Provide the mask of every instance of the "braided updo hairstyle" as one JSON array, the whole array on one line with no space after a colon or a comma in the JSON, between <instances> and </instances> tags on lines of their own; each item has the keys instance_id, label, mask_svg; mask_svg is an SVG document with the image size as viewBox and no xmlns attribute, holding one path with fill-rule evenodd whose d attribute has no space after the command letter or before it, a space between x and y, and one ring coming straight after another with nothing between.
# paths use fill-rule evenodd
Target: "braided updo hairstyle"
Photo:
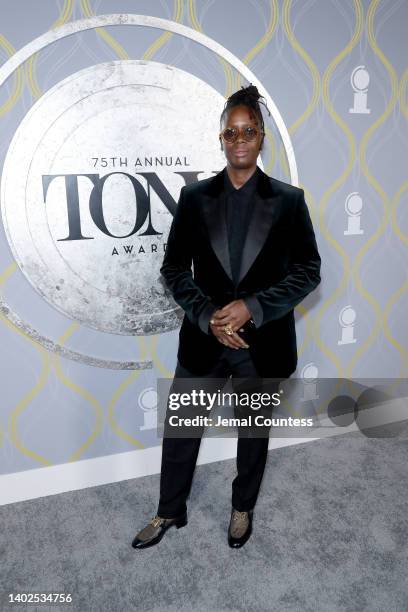
<instances>
[{"instance_id":1,"label":"braided updo hairstyle","mask_svg":"<svg viewBox=\"0 0 408 612\"><path fill-rule=\"evenodd\" d=\"M237 106L243 105L252 110L256 117L261 128L262 132L264 132L264 122L260 104L263 103L270 116L270 112L268 108L264 97L260 95L259 91L255 85L250 84L248 87L241 86L241 89L232 94L226 101L220 117L220 125L221 127L226 116L231 109ZM264 135L261 142L261 146L262 146Z\"/></svg>"}]
</instances>

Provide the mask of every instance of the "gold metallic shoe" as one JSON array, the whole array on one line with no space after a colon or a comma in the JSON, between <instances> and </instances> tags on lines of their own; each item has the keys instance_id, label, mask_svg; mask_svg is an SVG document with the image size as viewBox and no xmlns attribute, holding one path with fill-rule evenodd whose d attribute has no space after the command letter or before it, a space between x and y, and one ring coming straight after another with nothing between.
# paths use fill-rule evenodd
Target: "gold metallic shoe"
<instances>
[{"instance_id":1,"label":"gold metallic shoe","mask_svg":"<svg viewBox=\"0 0 408 612\"><path fill-rule=\"evenodd\" d=\"M157 515L151 519L149 523L136 535L132 542L132 548L146 548L159 543L165 533L171 526L175 525L178 529L186 525L187 525L187 512L175 518L164 518Z\"/></svg>"},{"instance_id":2,"label":"gold metallic shoe","mask_svg":"<svg viewBox=\"0 0 408 612\"><path fill-rule=\"evenodd\" d=\"M228 532L228 542L230 547L234 548L238 548L243 546L249 538L252 532L253 509L246 512L238 511L232 508L230 522Z\"/></svg>"}]
</instances>

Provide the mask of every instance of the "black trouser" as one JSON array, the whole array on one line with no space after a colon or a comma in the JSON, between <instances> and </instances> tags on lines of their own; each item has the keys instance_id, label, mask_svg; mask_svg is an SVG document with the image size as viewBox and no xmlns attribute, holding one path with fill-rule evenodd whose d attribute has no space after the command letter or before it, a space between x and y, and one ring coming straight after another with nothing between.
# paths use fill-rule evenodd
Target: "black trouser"
<instances>
[{"instance_id":1,"label":"black trouser","mask_svg":"<svg viewBox=\"0 0 408 612\"><path fill-rule=\"evenodd\" d=\"M164 518L172 518L186 512L186 501L190 491L201 441L201 437L188 438L163 436L160 488L160 496L157 514ZM232 506L239 511L249 511L255 506L263 475L267 457L270 427L264 429L264 437L238 436L236 465L238 474L232 483ZM174 391L177 385L177 378L189 378L202 379L204 389L209 389L205 379L214 378L218 379L218 389L220 380L224 378L224 385L230 375L233 390L239 392L234 382L234 377L240 378L239 390L243 390L243 378L248 377L248 387L263 392L262 379L257 372L248 350L224 347L221 357L212 371L204 376L194 375L178 362L170 392ZM279 381L268 385L268 392L273 393L278 389ZM166 421L170 413L167 405Z\"/></svg>"}]
</instances>

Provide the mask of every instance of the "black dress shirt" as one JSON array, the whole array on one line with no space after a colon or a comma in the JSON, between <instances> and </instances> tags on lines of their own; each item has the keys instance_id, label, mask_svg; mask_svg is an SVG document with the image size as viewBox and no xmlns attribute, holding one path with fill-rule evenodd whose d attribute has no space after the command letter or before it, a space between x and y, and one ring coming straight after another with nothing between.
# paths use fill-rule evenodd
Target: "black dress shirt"
<instances>
[{"instance_id":1,"label":"black dress shirt","mask_svg":"<svg viewBox=\"0 0 408 612\"><path fill-rule=\"evenodd\" d=\"M226 196L226 216L228 240L231 268L234 285L237 286L239 277L243 249L253 208L252 201L253 195L256 189L260 171L258 165L251 176L240 188L236 189L232 183L228 175L227 169L224 170L224 192ZM255 295L242 298L251 314L252 320L257 328L262 324L263 316L262 310ZM207 333L212 333L209 327L210 314L208 310L200 317L199 324L201 329Z\"/></svg>"},{"instance_id":2,"label":"black dress shirt","mask_svg":"<svg viewBox=\"0 0 408 612\"><path fill-rule=\"evenodd\" d=\"M224 171L224 188L226 196L226 214L230 261L234 285L237 286L238 282L243 248L252 211L252 197L257 185L258 175L258 166L249 179L239 188L235 188L230 179L227 170Z\"/></svg>"}]
</instances>

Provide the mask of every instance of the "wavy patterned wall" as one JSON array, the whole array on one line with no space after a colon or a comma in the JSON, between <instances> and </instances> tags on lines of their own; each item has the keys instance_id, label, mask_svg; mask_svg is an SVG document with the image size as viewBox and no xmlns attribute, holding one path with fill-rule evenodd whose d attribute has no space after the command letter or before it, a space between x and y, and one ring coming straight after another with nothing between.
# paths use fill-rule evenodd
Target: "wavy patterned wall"
<instances>
[{"instance_id":1,"label":"wavy patterned wall","mask_svg":"<svg viewBox=\"0 0 408 612\"><path fill-rule=\"evenodd\" d=\"M273 98L292 137L301 186L304 190L316 231L323 262L321 287L296 309L299 352L299 374L305 365L314 364L320 377L407 377L408 364L408 327L405 322L408 303L407 256L408 233L407 126L408 39L405 34L408 17L408 4L402 0L295 1L291 0L158 1L86 0L43 0L39 2L3 0L0 10L0 64L34 38L64 23L97 14L117 12L152 15L180 22L217 40L250 67ZM132 337L101 334L63 316L44 301L27 282L13 258L4 233L0 227L0 295L16 316L69 351L122 361L152 361L153 368L131 371L95 367L91 362L71 360L41 344L3 308L0 313L1 375L0 431L0 473L4 474L150 447L157 444L154 430L143 429L144 412L157 377L173 376L178 333ZM120 26L83 32L41 50L21 66L0 91L0 160L1 168L14 131L34 102L54 84L76 71L96 63L118 59L146 59L174 65L194 73L226 96L243 84L239 75L223 60L189 40L153 30ZM285 163L281 144L269 133L271 155L265 170L284 178ZM338 318L346 307L350 322L346 336ZM366 93L361 97L361 82Z\"/></svg>"}]
</instances>

